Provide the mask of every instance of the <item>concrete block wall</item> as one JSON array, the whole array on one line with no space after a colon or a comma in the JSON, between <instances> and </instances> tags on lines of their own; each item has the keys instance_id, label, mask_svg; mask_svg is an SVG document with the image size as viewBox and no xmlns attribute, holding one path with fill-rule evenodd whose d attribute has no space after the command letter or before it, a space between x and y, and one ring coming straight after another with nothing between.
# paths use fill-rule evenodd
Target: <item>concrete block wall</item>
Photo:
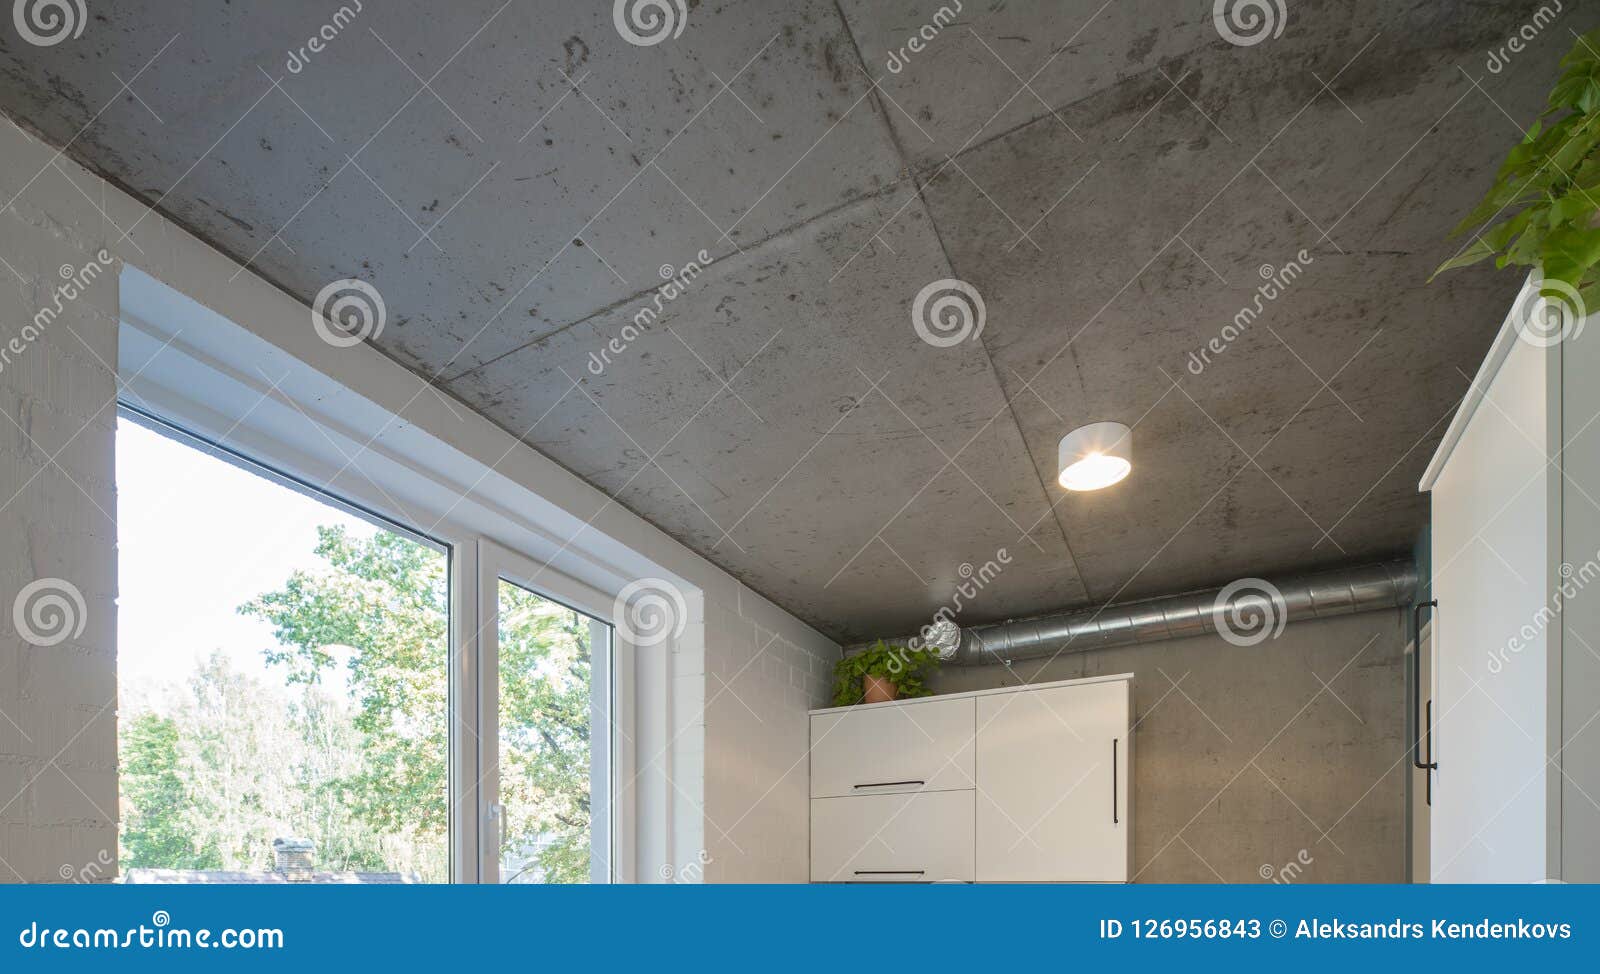
<instances>
[{"instance_id":1,"label":"concrete block wall","mask_svg":"<svg viewBox=\"0 0 1600 974\"><path fill-rule=\"evenodd\" d=\"M820 638L803 646L762 625L765 601L743 590L737 607L707 603L707 627L720 635L707 641L705 691L705 882L807 882L809 878L809 709L827 705L833 664L839 657L838 648Z\"/></svg>"},{"instance_id":2,"label":"concrete block wall","mask_svg":"<svg viewBox=\"0 0 1600 974\"><path fill-rule=\"evenodd\" d=\"M109 228L96 203L105 188L80 170L77 184L52 164L55 153L6 124L0 172L0 384L0 619L0 882L106 881L115 877L117 789L115 734L115 664L116 595L114 452L119 264L109 255Z\"/></svg>"},{"instance_id":3,"label":"concrete block wall","mask_svg":"<svg viewBox=\"0 0 1600 974\"><path fill-rule=\"evenodd\" d=\"M1134 881L1150 883L1258 883L1272 881L1315 883L1394 883L1407 881L1406 795L1409 755L1406 736L1405 613L1398 610L1289 624L1277 638L1244 648L1210 636L1061 656L1052 661L1019 661L1012 666L946 667L929 685L946 692L1129 672L1134 673Z\"/></svg>"}]
</instances>

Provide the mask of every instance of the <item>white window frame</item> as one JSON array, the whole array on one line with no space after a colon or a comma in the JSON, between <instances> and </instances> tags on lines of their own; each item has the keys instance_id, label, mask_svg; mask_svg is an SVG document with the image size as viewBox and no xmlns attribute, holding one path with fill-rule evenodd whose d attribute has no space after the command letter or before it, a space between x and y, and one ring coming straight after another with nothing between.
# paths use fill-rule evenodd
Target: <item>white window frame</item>
<instances>
[{"instance_id":1,"label":"white window frame","mask_svg":"<svg viewBox=\"0 0 1600 974\"><path fill-rule=\"evenodd\" d=\"M498 578L505 578L611 625L613 600L629 581L646 574L678 578L641 554L625 549L583 521L576 527L546 523L528 510L553 511L554 506L479 463L467 464L449 447L319 370L129 264L123 269L118 371L119 399L141 412L342 502L445 545L449 549L450 603L449 669L451 716L449 765L451 881L459 884L497 881L498 834L483 826L495 794L480 786L481 769L497 760L497 741L491 731L499 687L491 631ZM640 820L635 807L636 656L613 627L608 725L614 742L604 768L611 796L610 870L596 881L636 882ZM356 347L330 353L382 358L370 348ZM683 581L683 590L697 599L698 589Z\"/></svg>"},{"instance_id":2,"label":"white window frame","mask_svg":"<svg viewBox=\"0 0 1600 974\"><path fill-rule=\"evenodd\" d=\"M499 883L499 828L503 810L498 799L498 776L487 773L497 765L499 754L499 671L497 623L499 584L502 580L579 612L592 621L591 645L608 647L591 658L591 841L590 882L599 884L619 881L620 864L615 836L632 833L632 808L615 797L632 774L632 727L622 717L631 715L631 708L618 707L617 701L631 699L632 647L617 637L611 618L614 597L485 538L477 541L477 600L479 668L478 697L480 714L477 758L484 815L480 823L479 877L483 883Z\"/></svg>"}]
</instances>

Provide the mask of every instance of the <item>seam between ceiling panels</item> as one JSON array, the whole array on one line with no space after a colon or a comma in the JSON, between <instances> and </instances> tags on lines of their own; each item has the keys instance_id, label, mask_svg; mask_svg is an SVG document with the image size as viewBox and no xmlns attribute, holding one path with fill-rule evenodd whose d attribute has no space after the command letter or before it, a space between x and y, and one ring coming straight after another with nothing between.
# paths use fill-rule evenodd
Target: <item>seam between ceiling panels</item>
<instances>
[{"instance_id":1,"label":"seam between ceiling panels","mask_svg":"<svg viewBox=\"0 0 1600 974\"><path fill-rule=\"evenodd\" d=\"M1051 500L1047 482L1030 447L1013 402L1013 397L1009 396L992 353L980 333L975 340L983 354L996 389L1002 400L1023 451L1039 485L1039 496L1057 527L1069 563L1086 602L1092 597L1056 505ZM921 204L950 277L965 280L956 267L925 192L925 182L900 140L878 88L875 83L871 91L873 102L887 132L890 144L901 164L901 171L907 175ZM840 1L834 0L834 7L840 19L844 34L867 79L872 76ZM999 138L1048 117L1049 112L995 137ZM957 154L965 154L988 144L992 139L969 147ZM1025 535L1022 540L1033 541Z\"/></svg>"}]
</instances>

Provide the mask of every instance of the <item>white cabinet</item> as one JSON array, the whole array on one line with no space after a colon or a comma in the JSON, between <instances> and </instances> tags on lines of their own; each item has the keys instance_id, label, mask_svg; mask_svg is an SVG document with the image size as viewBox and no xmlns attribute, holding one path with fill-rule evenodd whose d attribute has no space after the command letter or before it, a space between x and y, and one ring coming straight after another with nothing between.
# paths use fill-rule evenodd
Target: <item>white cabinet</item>
<instances>
[{"instance_id":1,"label":"white cabinet","mask_svg":"<svg viewBox=\"0 0 1600 974\"><path fill-rule=\"evenodd\" d=\"M1432 493L1432 682L1423 686L1418 716L1433 723L1424 740L1424 763L1431 747L1430 857L1433 882L1600 882L1600 813L1589 796L1600 795L1600 736L1588 723L1600 702L1600 586L1592 584L1600 572L1600 426L1593 421L1600 409L1600 319L1591 317L1559 342L1539 331L1525 332L1522 320L1535 303L1528 283L1513 308L1423 477L1421 488Z\"/></svg>"},{"instance_id":2,"label":"white cabinet","mask_svg":"<svg viewBox=\"0 0 1600 974\"><path fill-rule=\"evenodd\" d=\"M970 841L949 841L952 836L971 836L974 825L974 791L952 791L817 799L812 802L812 879L821 882L971 882L975 877L974 848Z\"/></svg>"},{"instance_id":3,"label":"white cabinet","mask_svg":"<svg viewBox=\"0 0 1600 974\"><path fill-rule=\"evenodd\" d=\"M1051 881L1066 878L1079 881L1125 882L1128 878L1129 788L1127 733L1129 724L1128 682L1118 681L987 696L978 699L976 857L979 882Z\"/></svg>"},{"instance_id":4,"label":"white cabinet","mask_svg":"<svg viewBox=\"0 0 1600 974\"><path fill-rule=\"evenodd\" d=\"M1131 675L1006 688L813 712L811 763L811 877L815 882L1126 882L1130 877L1132 814Z\"/></svg>"},{"instance_id":5,"label":"white cabinet","mask_svg":"<svg viewBox=\"0 0 1600 974\"><path fill-rule=\"evenodd\" d=\"M862 707L815 715L811 722L812 798L916 791L934 791L973 788L974 699L968 698L947 699L931 698L913 706Z\"/></svg>"}]
</instances>

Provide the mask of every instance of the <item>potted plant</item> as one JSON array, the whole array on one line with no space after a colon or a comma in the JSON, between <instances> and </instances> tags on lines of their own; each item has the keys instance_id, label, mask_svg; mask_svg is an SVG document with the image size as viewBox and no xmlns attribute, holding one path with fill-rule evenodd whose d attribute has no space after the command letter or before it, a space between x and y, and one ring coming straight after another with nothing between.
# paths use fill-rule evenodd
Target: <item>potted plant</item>
<instances>
[{"instance_id":1,"label":"potted plant","mask_svg":"<svg viewBox=\"0 0 1600 974\"><path fill-rule=\"evenodd\" d=\"M923 675L937 667L939 660L938 650L932 648L912 649L902 646L891 646L881 639L872 646L840 660L835 666L833 705L840 706L891 701L896 699L928 696L933 693L923 683Z\"/></svg>"},{"instance_id":2,"label":"potted plant","mask_svg":"<svg viewBox=\"0 0 1600 974\"><path fill-rule=\"evenodd\" d=\"M1536 268L1541 296L1557 299L1581 315L1584 307L1600 307L1600 150L1600 30L1582 35L1561 62L1563 72L1549 95L1545 111L1507 156L1483 201L1454 229L1453 234L1472 234L1471 242L1457 256L1445 262L1434 274L1494 257L1497 267L1516 265Z\"/></svg>"}]
</instances>

